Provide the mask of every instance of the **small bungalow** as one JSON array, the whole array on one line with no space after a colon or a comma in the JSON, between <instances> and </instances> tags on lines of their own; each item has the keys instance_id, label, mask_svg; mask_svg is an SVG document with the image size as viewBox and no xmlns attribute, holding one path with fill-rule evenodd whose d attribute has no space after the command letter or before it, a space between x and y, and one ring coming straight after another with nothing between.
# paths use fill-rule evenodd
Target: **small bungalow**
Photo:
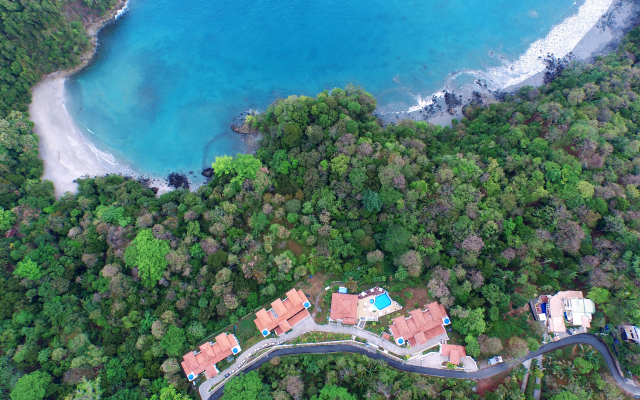
<instances>
[{"instance_id":1,"label":"small bungalow","mask_svg":"<svg viewBox=\"0 0 640 400\"><path fill-rule=\"evenodd\" d=\"M458 365L460 364L460 359L466 356L466 351L464 346L444 344L440 345L440 353L441 355L449 357L449 361L451 364Z\"/></svg>"},{"instance_id":2,"label":"small bungalow","mask_svg":"<svg viewBox=\"0 0 640 400\"><path fill-rule=\"evenodd\" d=\"M358 307L358 295L353 295L339 292L332 294L331 310L329 319L332 321L336 321L346 325L356 325L357 321Z\"/></svg>"},{"instance_id":3,"label":"small bungalow","mask_svg":"<svg viewBox=\"0 0 640 400\"><path fill-rule=\"evenodd\" d=\"M621 336L621 339L626 341L635 343L640 344L640 330L637 326L629 325L623 325L619 327L619 331Z\"/></svg>"}]
</instances>

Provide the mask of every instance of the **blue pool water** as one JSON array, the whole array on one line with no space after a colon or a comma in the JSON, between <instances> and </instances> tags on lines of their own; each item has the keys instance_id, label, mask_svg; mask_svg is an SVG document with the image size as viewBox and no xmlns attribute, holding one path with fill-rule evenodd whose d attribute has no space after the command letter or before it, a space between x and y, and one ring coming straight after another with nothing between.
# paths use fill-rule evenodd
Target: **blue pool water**
<instances>
[{"instance_id":1,"label":"blue pool water","mask_svg":"<svg viewBox=\"0 0 640 400\"><path fill-rule=\"evenodd\" d=\"M122 166L127 165L137 172L164 176L171 171L194 172L194 177L218 155L233 155L244 150L243 141L228 129L232 119L247 109L263 110L276 99L294 94L316 95L320 91L352 83L361 85L378 98L378 109L384 112L405 110L417 104L417 95L428 97L441 88L451 73L464 69L479 70L500 67L504 60L516 60L536 39L547 36L552 26L576 13L585 0L486 0L391 0L355 1L327 0L311 2L254 0L183 2L164 0L130 0L129 11L116 23L101 32L99 48L95 63L67 82L67 109L85 135L101 150L113 154ZM470 75L461 81L476 79Z\"/></svg>"},{"instance_id":2,"label":"blue pool water","mask_svg":"<svg viewBox=\"0 0 640 400\"><path fill-rule=\"evenodd\" d=\"M375 297L375 305L378 310L382 310L387 307L391 305L391 300L387 293L386 292L382 294Z\"/></svg>"}]
</instances>

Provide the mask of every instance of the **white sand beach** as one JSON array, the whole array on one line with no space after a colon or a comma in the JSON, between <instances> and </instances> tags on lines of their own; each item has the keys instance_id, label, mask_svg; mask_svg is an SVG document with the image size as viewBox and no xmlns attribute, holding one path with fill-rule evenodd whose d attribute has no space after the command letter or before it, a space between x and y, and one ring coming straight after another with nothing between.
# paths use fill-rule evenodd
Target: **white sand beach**
<instances>
[{"instance_id":1,"label":"white sand beach","mask_svg":"<svg viewBox=\"0 0 640 400\"><path fill-rule=\"evenodd\" d=\"M75 193L78 185L73 181L83 176L93 176L104 175L109 171L99 163L97 156L85 142L85 139L64 107L64 77L46 79L37 85L32 91L32 102L29 107L30 118L35 124L34 132L39 136L39 148L40 156L44 162L44 178L55 183L55 194L58 198L67 191Z\"/></svg>"}]
</instances>

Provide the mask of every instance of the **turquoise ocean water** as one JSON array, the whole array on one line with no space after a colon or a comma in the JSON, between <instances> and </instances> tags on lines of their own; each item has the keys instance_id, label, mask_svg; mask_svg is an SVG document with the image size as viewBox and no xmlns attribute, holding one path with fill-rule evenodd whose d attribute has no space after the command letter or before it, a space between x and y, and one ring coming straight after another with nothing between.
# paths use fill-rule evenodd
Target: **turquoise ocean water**
<instances>
[{"instance_id":1,"label":"turquoise ocean water","mask_svg":"<svg viewBox=\"0 0 640 400\"><path fill-rule=\"evenodd\" d=\"M481 70L501 66L502 60L515 60L536 40L548 34L551 27L576 12L584 0L368 0L339 1L253 0L182 2L163 0L131 0L126 15L100 33L100 46L94 64L67 81L67 109L83 133L102 151L113 154L121 165L127 165L136 172L164 177L170 172L194 172L193 178L218 155L234 155L244 149L241 139L228 128L232 120L246 109L264 109L277 98L295 94L315 95L322 90L353 83L361 86L378 98L378 109L387 112L404 110L416 104L416 95L427 97L439 90L450 74L462 69Z\"/></svg>"}]
</instances>

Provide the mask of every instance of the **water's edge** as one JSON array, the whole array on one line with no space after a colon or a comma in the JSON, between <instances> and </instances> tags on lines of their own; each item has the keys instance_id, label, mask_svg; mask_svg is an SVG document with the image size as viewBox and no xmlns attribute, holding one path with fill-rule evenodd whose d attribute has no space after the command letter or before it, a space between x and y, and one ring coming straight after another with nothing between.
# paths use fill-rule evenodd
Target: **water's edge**
<instances>
[{"instance_id":1,"label":"water's edge","mask_svg":"<svg viewBox=\"0 0 640 400\"><path fill-rule=\"evenodd\" d=\"M459 71L451 74L442 89L426 98L416 96L417 105L406 111L375 114L386 124L405 119L429 122L436 125L451 126L452 120L464 118L462 110L473 101L487 104L497 101L506 93L512 93L525 86L540 86L544 84L544 76L555 65L572 61L589 62L597 57L614 51L624 36L637 25L640 18L640 2L636 0L614 0L574 46L566 52L554 53L539 44L549 41L550 36L557 36L557 26L553 27L548 36L533 43L526 53L532 53L532 47L541 54L538 59L538 72L534 73L528 72L523 79L510 78L501 80L505 85L496 84L496 79L490 75L500 74L499 68L505 76L514 64L524 64L523 59L528 58L530 63L535 63L536 59L530 55L524 54L516 61L490 71ZM466 73L479 77L474 83L455 88L453 81L459 76ZM529 65L523 69L534 67Z\"/></svg>"},{"instance_id":2,"label":"water's edge","mask_svg":"<svg viewBox=\"0 0 640 400\"><path fill-rule=\"evenodd\" d=\"M567 32L566 26L575 15L564 20L559 24L553 27L548 36L533 43L522 57L509 65L521 64L520 69L527 71L519 82L512 76L501 80L494 77L508 69L508 64L488 71L458 71L451 74L443 89L426 100L416 95L418 106L411 107L408 111L376 114L384 123L391 123L401 119L419 120L442 125L450 125L453 118L463 118L462 108L472 101L496 102L496 92L512 91L526 85L541 86L544 72L544 64L535 75L531 73L531 65L523 62L527 57L535 61L530 54L534 48L544 54L544 48L539 48L541 43L549 42L549 37L563 30ZM582 61L600 54L610 51L633 26L640 13L640 4L632 0L588 0L583 7L589 10L590 24L595 12L600 14L593 24L572 49ZM196 180L190 180L186 174L174 173L162 178L136 173L117 160L113 155L98 150L82 132L84 142L93 153L101 167L112 173L130 177L140 181L158 193L181 187L193 189L206 182L196 174ZM94 60L99 44L98 36L101 29L116 21L128 8L128 0L120 0L117 6L104 18L90 25L86 30L92 41L92 49L81 57L82 63L73 69L57 72L44 77L41 82L56 79L64 79L84 69ZM478 74L479 79L475 84L452 90L453 82L461 73ZM246 153L255 152L259 136L243 135ZM609 4L603 16L600 12L605 3ZM568 54L554 54L553 57L563 57ZM501 83L515 83L501 88ZM56 161L45 159L45 165ZM237 123L237 119L228 123ZM581 25L581 33L585 30Z\"/></svg>"}]
</instances>

